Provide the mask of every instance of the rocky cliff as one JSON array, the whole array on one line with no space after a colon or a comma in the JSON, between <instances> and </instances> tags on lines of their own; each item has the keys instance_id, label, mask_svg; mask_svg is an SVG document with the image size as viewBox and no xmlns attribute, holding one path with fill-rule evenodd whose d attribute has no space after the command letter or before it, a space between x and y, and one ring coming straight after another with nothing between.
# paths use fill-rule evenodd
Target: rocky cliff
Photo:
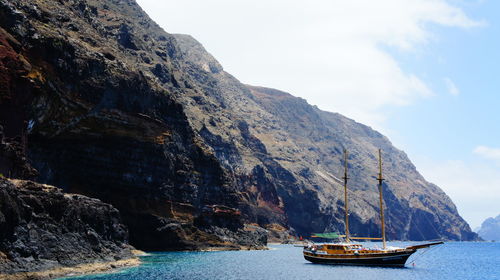
<instances>
[{"instance_id":1,"label":"rocky cliff","mask_svg":"<svg viewBox=\"0 0 500 280\"><path fill-rule=\"evenodd\" d=\"M395 148L386 137L366 126L338 114L322 111L308 104L304 100L276 90L259 87L249 87L252 95L258 103L276 118L278 132L262 129L259 136L270 152L275 154L280 164L304 180L309 190L316 190L318 207L325 216L323 220L317 220L318 225L322 223L325 228L341 231L343 215L339 208L343 206L343 189L339 179L342 175L342 151L345 147L349 152L349 175L350 219L351 233L360 236L380 236L377 180L375 180L378 172L377 149L382 149L384 181L384 192L387 232L388 238L399 240L415 240L438 239L468 240L477 238L465 221L459 216L453 202L441 189L425 180L417 171L404 152ZM309 216L295 223L305 224ZM287 137L272 136L281 134ZM325 219L329 216L335 221Z\"/></svg>"},{"instance_id":2,"label":"rocky cliff","mask_svg":"<svg viewBox=\"0 0 500 280\"><path fill-rule=\"evenodd\" d=\"M52 186L38 184L30 181L14 180L10 181L0 177L0 278L12 274L29 271L41 271L78 265L83 263L104 262L114 261L133 257L130 248L127 243L128 233L126 227L121 222L118 210L98 200L74 194L65 194L58 189Z\"/></svg>"},{"instance_id":3,"label":"rocky cliff","mask_svg":"<svg viewBox=\"0 0 500 280\"><path fill-rule=\"evenodd\" d=\"M321 111L304 100L276 90L245 85L232 76L191 36L168 34L160 28L131 0L74 0L62 1L40 0L30 1L0 0L0 79L0 115L5 137L3 150L11 159L0 163L1 172L52 184L66 191L96 197L117 207L130 231L130 242L141 249L154 250L175 249L260 247L266 240L263 228L281 238L286 231L306 236L310 233L334 230L343 231L342 190L333 178L341 173L341 150L346 147L350 152L352 233L377 236L380 232L375 183L376 165L375 152L378 147L383 149L389 239L441 239L468 240L476 238L451 201L438 187L425 181L402 151L396 150L385 137L369 128L340 115Z\"/></svg>"},{"instance_id":4,"label":"rocky cliff","mask_svg":"<svg viewBox=\"0 0 500 280\"><path fill-rule=\"evenodd\" d=\"M228 171L223 168L191 125L177 96L197 91L193 86L196 82L183 73L179 64L184 63L175 39L163 31L146 16L134 1L4 1L0 1L0 18L2 45L2 99L1 106L5 153L11 155L14 160L3 164L0 172L15 177L34 176L38 181L51 184L70 192L96 197L117 207L130 230L130 242L140 248L150 250L179 249L192 249L214 246L225 248L262 247L266 241L264 232L257 227L246 228L238 207L242 200ZM39 174L27 173L31 168L23 166L27 159L26 165L34 167Z\"/></svg>"},{"instance_id":5,"label":"rocky cliff","mask_svg":"<svg viewBox=\"0 0 500 280\"><path fill-rule=\"evenodd\" d=\"M395 148L386 137L368 127L338 114L321 111L304 100L274 89L244 85L223 70L219 63L191 36L175 34L184 58L190 62L185 67L187 73L202 73L210 78L194 77L205 89L195 103L180 98L191 123L205 140L224 167L245 180L239 181L238 185L250 200L249 218L268 228L276 224L285 224L300 234L327 231L344 231L343 218L343 189L336 179L342 175L342 152L344 148L350 150L350 186L351 232L359 236L380 236L378 194L375 178L378 166L376 155L379 148L383 150L385 179L384 194L386 203L388 238L400 240L452 239L457 240L468 240L477 238L468 225L458 214L455 206L446 194L436 186L426 181L418 172L405 153Z\"/></svg>"}]
</instances>

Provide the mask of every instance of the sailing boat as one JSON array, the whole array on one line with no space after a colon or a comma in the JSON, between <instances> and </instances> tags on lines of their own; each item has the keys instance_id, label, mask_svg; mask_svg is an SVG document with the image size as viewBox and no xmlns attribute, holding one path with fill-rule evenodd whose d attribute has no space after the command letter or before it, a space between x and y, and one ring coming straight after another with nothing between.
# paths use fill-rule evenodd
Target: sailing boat
<instances>
[{"instance_id":1,"label":"sailing boat","mask_svg":"<svg viewBox=\"0 0 500 280\"><path fill-rule=\"evenodd\" d=\"M305 259L314 263L350 265L396 266L403 267L410 256L418 250L436 245L443 244L443 242L435 242L401 248L395 247L387 247L386 243L383 204L382 184L383 180L382 173L382 166L381 149L378 150L379 160L378 188L379 194L380 210L382 237L354 237L350 235L349 230L348 200L347 195L347 184L348 180L347 165L347 159L348 155L346 150L344 150L344 174L345 224L345 235L325 234L316 234L316 237L330 238L337 237L344 237L346 242L336 243L329 243L304 246L303 253ZM353 243L352 240L382 240L383 244L383 248L366 248L361 244Z\"/></svg>"}]
</instances>

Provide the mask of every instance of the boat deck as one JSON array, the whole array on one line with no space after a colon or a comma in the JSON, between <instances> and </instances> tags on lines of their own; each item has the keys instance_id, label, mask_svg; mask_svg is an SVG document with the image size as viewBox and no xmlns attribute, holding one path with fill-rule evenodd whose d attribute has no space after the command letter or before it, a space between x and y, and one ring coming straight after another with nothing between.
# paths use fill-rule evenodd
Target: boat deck
<instances>
[{"instance_id":1,"label":"boat deck","mask_svg":"<svg viewBox=\"0 0 500 280\"><path fill-rule=\"evenodd\" d=\"M387 266L404 266L406 261L416 250L414 249L405 249L383 250L370 249L350 250L346 250L342 251L338 250L334 252L327 252L331 250L318 250L304 249L303 253L305 259L311 262L316 263L333 264L364 265Z\"/></svg>"}]
</instances>

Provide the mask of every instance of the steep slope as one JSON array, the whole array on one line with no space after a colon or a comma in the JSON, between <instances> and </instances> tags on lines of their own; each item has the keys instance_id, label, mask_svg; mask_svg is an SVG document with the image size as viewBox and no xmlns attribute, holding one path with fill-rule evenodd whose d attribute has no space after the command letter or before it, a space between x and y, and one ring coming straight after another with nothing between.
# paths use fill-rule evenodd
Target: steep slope
<instances>
[{"instance_id":1,"label":"steep slope","mask_svg":"<svg viewBox=\"0 0 500 280\"><path fill-rule=\"evenodd\" d=\"M485 220L482 224L480 228L477 232L479 236L485 240L492 240L499 241L500 239L500 216L499 214L496 218L491 217Z\"/></svg>"},{"instance_id":2,"label":"steep slope","mask_svg":"<svg viewBox=\"0 0 500 280\"><path fill-rule=\"evenodd\" d=\"M104 0L32 1L0 0L1 52L1 61L0 116L6 140L1 151L12 159L0 163L0 172L51 184L68 191L99 198L118 208L130 232L130 244L146 250L189 249L212 247L234 248L262 246L267 239L260 226L283 236L287 229L301 235L328 230L343 230L342 194L332 177L340 173L340 154L343 147L351 150L351 185L353 233L379 235L379 222L374 183L376 147L384 149L389 238L418 240L440 238L469 240L476 238L446 195L437 187L426 182L404 154L393 147L385 137L367 127L339 115L323 112L288 94L269 89L246 86L224 71L221 65L190 35L169 35L151 21L134 1Z\"/></svg>"},{"instance_id":3,"label":"steep slope","mask_svg":"<svg viewBox=\"0 0 500 280\"><path fill-rule=\"evenodd\" d=\"M239 197L227 174L190 126L182 107L175 99L175 94L189 94L191 81L183 78L178 65L181 60L174 39L151 22L134 1L0 1L0 22L2 29L2 50L18 63L4 63L2 74L8 82L2 89L2 124L5 129L6 149L16 143L21 147L14 158L21 162L24 156L38 172L36 180L57 186L67 191L99 198L117 207L129 228L131 243L143 249L191 249L212 246L237 248L241 245L259 247L266 243L262 230L245 231L238 207ZM3 164L3 173L21 177L25 176L17 164Z\"/></svg>"},{"instance_id":4,"label":"steep slope","mask_svg":"<svg viewBox=\"0 0 500 280\"><path fill-rule=\"evenodd\" d=\"M274 89L250 86L244 86L222 69L215 59L208 54L201 45L188 35L175 35L183 54L193 63L189 66L206 72L210 78L197 79L206 84L205 93L196 104L186 102L185 107L191 123L214 150L219 160L235 173L250 177L258 183L246 187L245 192L254 195L256 218L262 226L285 221L300 234L328 230L343 231L343 198L341 185L337 183L334 177L341 177L342 151L346 147L350 152L350 171L351 231L359 235L380 236L378 197L376 186L377 162L375 156L379 148L384 150L384 172L387 180L384 186L388 218L388 238L402 240L449 239L468 240L478 238L459 215L453 203L445 193L433 184L426 182L403 152L393 147L387 138L366 126L337 114L322 111L310 105L304 100ZM219 105L213 111L214 103ZM258 218L262 214L267 218ZM239 186L246 186L244 181Z\"/></svg>"},{"instance_id":5,"label":"steep slope","mask_svg":"<svg viewBox=\"0 0 500 280\"><path fill-rule=\"evenodd\" d=\"M118 211L110 205L97 200L79 195L66 195L53 186L42 185L29 181L0 179L0 279L6 274L12 274L21 272L46 270L63 267L73 266L84 263L109 262L133 257L130 248L127 244L128 233L126 228L121 222Z\"/></svg>"},{"instance_id":6,"label":"steep slope","mask_svg":"<svg viewBox=\"0 0 500 280\"><path fill-rule=\"evenodd\" d=\"M467 240L474 237L465 221L459 216L453 203L445 193L436 186L425 181L405 154L393 146L386 137L364 125L355 122L341 115L322 111L308 104L304 100L276 90L257 87L249 87L256 100L266 109L280 120L280 125L288 134L288 141L293 143L293 149L283 149L279 139L273 139L265 146L276 147L274 152L285 158L300 157L300 162L282 163L287 168L309 180L310 184L320 186L318 193L323 196L322 201L327 201L324 207L336 200L338 205L343 204L341 196L337 194L335 200L324 195L332 191L337 193L342 190L341 185L331 176L341 177L342 172L341 161L343 147L350 151L349 164L351 210L352 232L356 234L367 234L378 235L379 216L377 199L378 195L375 177L378 172L377 149L383 149L384 166L383 170L386 180L384 186L384 196L386 204L388 238L403 240L416 240L440 238L459 239ZM324 189L330 183L336 190Z\"/></svg>"}]
</instances>

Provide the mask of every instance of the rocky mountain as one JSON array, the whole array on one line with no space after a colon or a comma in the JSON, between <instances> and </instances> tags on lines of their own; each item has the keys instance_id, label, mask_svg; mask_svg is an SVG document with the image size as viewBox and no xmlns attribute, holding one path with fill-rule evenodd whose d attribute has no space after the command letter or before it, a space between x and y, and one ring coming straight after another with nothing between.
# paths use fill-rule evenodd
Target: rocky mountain
<instances>
[{"instance_id":1,"label":"rocky mountain","mask_svg":"<svg viewBox=\"0 0 500 280\"><path fill-rule=\"evenodd\" d=\"M133 0L36 0L32 1L0 0L0 117L4 138L0 151L0 172L10 177L27 178L56 186L70 193L77 193L101 199L117 208L129 230L131 244L145 250L220 248L258 248L265 244L267 236L283 238L289 233L306 236L312 232L343 231L343 192L334 177L340 177L342 149L349 149L351 216L353 234L375 236L380 234L375 175L377 166L375 155L378 148L383 148L388 238L392 239L415 240L435 239L470 240L477 238L457 212L453 202L436 186L424 180L404 153L393 147L387 138L366 126L337 114L322 111L301 99L277 90L245 85L232 76L190 35L168 34L152 21Z\"/></svg>"},{"instance_id":2,"label":"rocky mountain","mask_svg":"<svg viewBox=\"0 0 500 280\"><path fill-rule=\"evenodd\" d=\"M499 241L500 239L500 215L499 215L495 218L491 217L485 220L477 231L478 235L483 239L489 241L487 240L492 240Z\"/></svg>"},{"instance_id":3,"label":"rocky mountain","mask_svg":"<svg viewBox=\"0 0 500 280\"><path fill-rule=\"evenodd\" d=\"M5 277L4 273L11 274L29 271L47 270L56 268L72 266L84 263L98 261L107 262L134 257L127 243L128 233L125 225L121 222L118 210L98 200L74 194L65 194L59 189L52 186L38 184L30 181L15 180L9 181L0 177L0 278ZM18 274L19 279L23 278Z\"/></svg>"},{"instance_id":4,"label":"rocky mountain","mask_svg":"<svg viewBox=\"0 0 500 280\"><path fill-rule=\"evenodd\" d=\"M384 196L387 204L388 228L387 234L390 239L404 240L449 239L468 240L477 238L463 219L459 216L453 203L443 191L423 178L403 152L395 148L386 137L364 125L337 114L322 111L302 99L274 89L244 85L223 70L219 63L191 36L174 34L184 57L190 63L184 72L193 73L193 67L208 74L213 79L193 77L205 86L205 95L198 97L197 102L184 101L184 106L191 123L205 140L224 167L237 174L250 175L253 184L242 189L258 207L249 212L254 213L250 220L257 220L260 225L268 228L285 223L299 234L327 231L343 231L343 187L334 179L342 174L342 152L344 147L350 151L350 162L351 232L360 235L380 236L380 226L378 196L375 177L377 173L377 151L380 147L384 152L384 172L386 179ZM238 186L245 186L249 182L243 179Z\"/></svg>"},{"instance_id":5,"label":"rocky mountain","mask_svg":"<svg viewBox=\"0 0 500 280\"><path fill-rule=\"evenodd\" d=\"M117 207L130 231L130 242L140 248L149 250L192 249L214 246L223 248L262 247L266 241L265 232L257 227L246 227L238 209L241 198L232 182L233 178L217 161L196 131L191 127L182 105L176 98L199 90L192 87L196 82L183 73L180 65L183 61L175 39L162 30L148 18L134 1L0 1L0 19L2 47L2 84L0 109L4 138L4 152L13 160L6 160L0 172L9 177L27 177L62 188L65 192L78 193L98 198Z\"/></svg>"}]
</instances>

